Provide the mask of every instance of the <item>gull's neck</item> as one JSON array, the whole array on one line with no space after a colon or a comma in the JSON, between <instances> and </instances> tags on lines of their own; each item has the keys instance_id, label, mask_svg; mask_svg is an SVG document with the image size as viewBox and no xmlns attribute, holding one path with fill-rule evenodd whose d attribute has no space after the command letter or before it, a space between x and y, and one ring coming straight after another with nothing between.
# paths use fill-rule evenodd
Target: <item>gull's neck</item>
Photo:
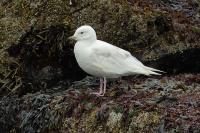
<instances>
[{"instance_id":1,"label":"gull's neck","mask_svg":"<svg viewBox=\"0 0 200 133\"><path fill-rule=\"evenodd\" d=\"M96 35L95 37L90 37L90 38L77 41L79 43L85 43L85 45L91 45L96 41L97 41Z\"/></svg>"}]
</instances>

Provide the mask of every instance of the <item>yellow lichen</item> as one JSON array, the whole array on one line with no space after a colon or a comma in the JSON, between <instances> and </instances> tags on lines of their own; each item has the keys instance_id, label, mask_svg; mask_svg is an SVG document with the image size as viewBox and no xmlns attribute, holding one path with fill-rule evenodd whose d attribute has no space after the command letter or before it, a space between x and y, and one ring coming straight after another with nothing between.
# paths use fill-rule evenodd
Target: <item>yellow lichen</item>
<instances>
[{"instance_id":1,"label":"yellow lichen","mask_svg":"<svg viewBox=\"0 0 200 133\"><path fill-rule=\"evenodd\" d=\"M158 125L160 121L160 117L158 113L156 112L142 112L138 114L138 116L132 118L132 121L129 127L129 131L128 132L130 133L134 131L140 131L138 132L146 131L150 131L152 132L156 129L153 129L157 126L155 125Z\"/></svg>"},{"instance_id":2,"label":"yellow lichen","mask_svg":"<svg viewBox=\"0 0 200 133\"><path fill-rule=\"evenodd\" d=\"M120 132L118 131L122 128L120 128L121 124L120 125L122 118L122 114L121 113L117 113L113 111L109 114L109 117L107 121L107 125L111 133L112 132Z\"/></svg>"}]
</instances>

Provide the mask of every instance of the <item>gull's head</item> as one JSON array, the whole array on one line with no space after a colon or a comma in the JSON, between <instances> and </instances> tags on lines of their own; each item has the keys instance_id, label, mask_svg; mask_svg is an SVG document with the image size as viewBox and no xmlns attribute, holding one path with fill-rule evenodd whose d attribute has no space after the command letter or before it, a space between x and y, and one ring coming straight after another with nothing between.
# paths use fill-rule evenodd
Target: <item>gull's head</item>
<instances>
[{"instance_id":1,"label":"gull's head","mask_svg":"<svg viewBox=\"0 0 200 133\"><path fill-rule=\"evenodd\" d=\"M84 41L82 40L95 41L96 39L96 33L94 29L90 26L86 25L79 27L75 32L73 36L69 37L69 39L73 39L77 41Z\"/></svg>"}]
</instances>

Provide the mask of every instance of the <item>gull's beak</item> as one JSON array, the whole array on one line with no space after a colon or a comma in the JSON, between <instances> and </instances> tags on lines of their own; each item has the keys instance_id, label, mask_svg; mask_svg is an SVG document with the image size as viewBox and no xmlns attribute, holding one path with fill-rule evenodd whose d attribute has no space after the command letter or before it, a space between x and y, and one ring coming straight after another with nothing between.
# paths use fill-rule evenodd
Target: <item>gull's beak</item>
<instances>
[{"instance_id":1,"label":"gull's beak","mask_svg":"<svg viewBox=\"0 0 200 133\"><path fill-rule=\"evenodd\" d=\"M75 36L71 36L67 38L71 40L76 40L76 37Z\"/></svg>"}]
</instances>

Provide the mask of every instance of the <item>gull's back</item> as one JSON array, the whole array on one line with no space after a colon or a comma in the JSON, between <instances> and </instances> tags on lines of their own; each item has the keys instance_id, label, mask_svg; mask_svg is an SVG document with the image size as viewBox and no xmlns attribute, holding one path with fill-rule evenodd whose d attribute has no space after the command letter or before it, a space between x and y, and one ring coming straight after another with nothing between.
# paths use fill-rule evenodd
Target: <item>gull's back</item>
<instances>
[{"instance_id":1,"label":"gull's back","mask_svg":"<svg viewBox=\"0 0 200 133\"><path fill-rule=\"evenodd\" d=\"M135 74L140 74L145 73L143 69L142 68L144 65L138 60L134 57L127 51L115 46L110 44L103 41L97 40L90 48L91 52L92 64L94 64L98 66L104 74L107 77L116 78L121 76L125 76Z\"/></svg>"}]
</instances>

